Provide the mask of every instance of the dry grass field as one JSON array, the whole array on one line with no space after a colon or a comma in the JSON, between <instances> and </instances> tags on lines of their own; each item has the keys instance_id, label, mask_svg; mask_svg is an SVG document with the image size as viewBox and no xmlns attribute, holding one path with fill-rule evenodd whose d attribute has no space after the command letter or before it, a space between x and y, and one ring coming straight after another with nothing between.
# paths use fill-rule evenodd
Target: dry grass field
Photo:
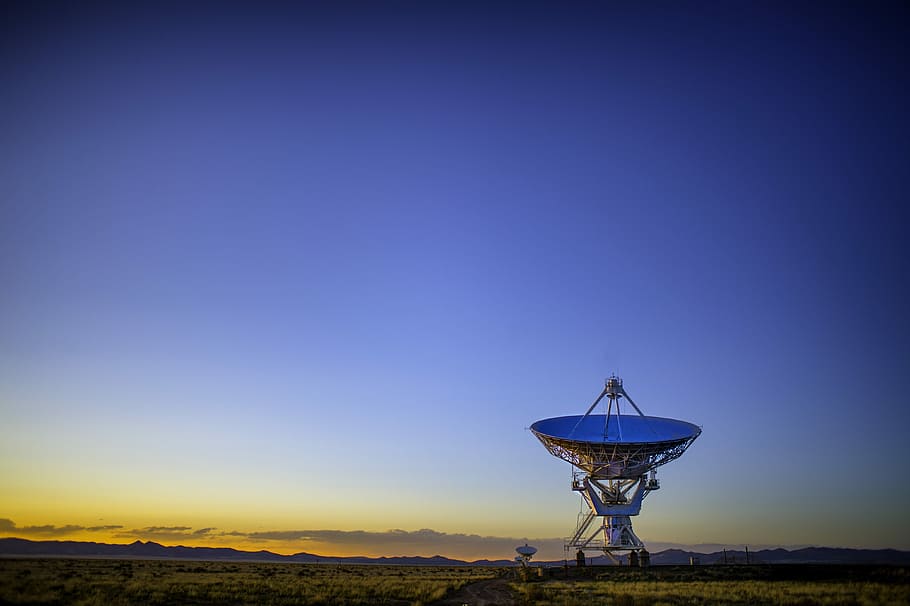
<instances>
[{"instance_id":1,"label":"dry grass field","mask_svg":"<svg viewBox=\"0 0 910 606\"><path fill-rule=\"evenodd\" d=\"M512 583L518 603L544 606L652 606L729 604L734 605L778 605L801 606L818 605L841 606L910 605L910 571L901 567L876 566L772 565L768 566L749 566L655 567L646 571L631 569L609 569L598 571L587 571L588 578L574 578L536 583Z\"/></svg>"},{"instance_id":2,"label":"dry grass field","mask_svg":"<svg viewBox=\"0 0 910 606\"><path fill-rule=\"evenodd\" d=\"M346 605L418 605L438 600L468 583L497 576L501 570L478 567L415 567L274 563L216 562L157 560L44 559L0 559L0 604L28 604L98 606L120 606L146 604L191 605L227 604L299 605L341 604Z\"/></svg>"},{"instance_id":3,"label":"dry grass field","mask_svg":"<svg viewBox=\"0 0 910 606\"><path fill-rule=\"evenodd\" d=\"M827 605L833 606L880 605L905 606L910 603L910 594L906 586L892 586L879 583L848 584L844 583L787 581L783 582L750 581L666 582L613 583L588 581L584 582L556 582L536 585L530 584L516 586L520 603L544 606L598 606L653 606L726 604L747 605L790 605L794 606Z\"/></svg>"},{"instance_id":4,"label":"dry grass field","mask_svg":"<svg viewBox=\"0 0 910 606\"><path fill-rule=\"evenodd\" d=\"M807 606L815 604L837 606L910 604L910 570L886 566L811 566L807 565L656 567L646 570L615 568L571 570L569 578L562 578L563 569L550 570L547 578L523 582L514 577L514 570L482 567L440 567L179 561L162 560L34 559L0 559L0 605L23 604L120 606L138 604L210 605L223 604L308 605L419 605L444 600L444 604L572 606L656 606L721 604ZM476 583L504 576L508 579Z\"/></svg>"}]
</instances>

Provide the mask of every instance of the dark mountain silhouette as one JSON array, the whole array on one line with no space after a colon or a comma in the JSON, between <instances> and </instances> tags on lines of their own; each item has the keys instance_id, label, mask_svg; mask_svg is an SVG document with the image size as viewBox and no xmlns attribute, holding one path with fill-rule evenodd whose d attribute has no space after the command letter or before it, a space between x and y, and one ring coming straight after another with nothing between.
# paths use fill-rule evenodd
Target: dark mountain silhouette
<instances>
[{"instance_id":1,"label":"dark mountain silhouette","mask_svg":"<svg viewBox=\"0 0 910 606\"><path fill-rule=\"evenodd\" d=\"M161 558L215 560L285 561L290 557L301 557L300 561L311 561L306 559L309 554L301 553L294 556L285 556L265 551L252 552L240 551L230 548L189 547L179 546L168 547L154 542L143 542L138 540L129 544L114 544L74 541L33 541L16 538L0 539L0 554L7 555L60 556L89 557L142 558ZM312 555L312 561L316 561L317 557Z\"/></svg>"},{"instance_id":2,"label":"dark mountain silhouette","mask_svg":"<svg viewBox=\"0 0 910 606\"><path fill-rule=\"evenodd\" d=\"M166 546L153 542L136 541L129 544L114 544L74 541L33 541L17 538L0 538L0 556L82 557L176 559L219 561L241 561L319 563L380 564L397 565L440 565L444 566L469 565L494 565L499 566L513 564L510 560L468 562L436 555L431 557L415 556L380 557L376 558L359 556L343 557L327 557L303 552L291 555L276 554L268 551L244 551L228 548Z\"/></svg>"},{"instance_id":3,"label":"dark mountain silhouette","mask_svg":"<svg viewBox=\"0 0 910 606\"><path fill-rule=\"evenodd\" d=\"M33 541L17 538L0 538L0 556L136 558L220 561L241 561L319 563L460 566L468 565L487 566L502 566L515 565L513 560L479 560L471 562L439 556L425 557L421 556L371 557L358 556L344 557L330 557L302 552L291 555L276 554L268 551L244 551L228 548L166 546L153 542L136 541L129 544L113 544L73 541ZM910 552L891 549L874 550L818 547L811 547L790 551L783 549L765 549L749 553L749 562L765 564L879 564L910 565ZM690 563L690 557L696 557L704 565L724 563L725 552L701 553L676 549L670 549L651 554L651 563L655 565L685 565ZM726 550L726 562L730 564L746 564L746 551ZM604 555L588 560L594 565L607 565L611 563ZM562 565L564 561L560 560L541 564Z\"/></svg>"},{"instance_id":4,"label":"dark mountain silhouette","mask_svg":"<svg viewBox=\"0 0 910 606\"><path fill-rule=\"evenodd\" d=\"M905 565L910 564L910 552L887 549L876 550L820 547L810 547L790 551L783 548L748 551L748 562L756 564L891 564ZM669 549L651 554L651 563L656 565L689 564L692 557L698 558L702 565L719 564L747 564L747 553L743 550L735 550L719 551L706 554L676 549Z\"/></svg>"}]
</instances>

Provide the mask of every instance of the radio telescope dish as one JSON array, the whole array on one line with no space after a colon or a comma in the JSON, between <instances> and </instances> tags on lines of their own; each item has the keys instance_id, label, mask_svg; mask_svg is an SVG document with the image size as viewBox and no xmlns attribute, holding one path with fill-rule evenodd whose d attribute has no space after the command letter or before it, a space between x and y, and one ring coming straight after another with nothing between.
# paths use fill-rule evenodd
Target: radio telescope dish
<instances>
[{"instance_id":1,"label":"radio telescope dish","mask_svg":"<svg viewBox=\"0 0 910 606\"><path fill-rule=\"evenodd\" d=\"M515 559L518 562L524 567L528 565L533 555L537 553L537 548L530 546L527 543L523 546L517 547L515 551L519 554Z\"/></svg>"},{"instance_id":2,"label":"radio telescope dish","mask_svg":"<svg viewBox=\"0 0 910 606\"><path fill-rule=\"evenodd\" d=\"M701 432L700 428L688 422L665 418L640 415L600 415L568 416L545 419L532 424L531 430L551 454L572 464L597 479L636 478L680 456Z\"/></svg>"},{"instance_id":3,"label":"radio telescope dish","mask_svg":"<svg viewBox=\"0 0 910 606\"><path fill-rule=\"evenodd\" d=\"M632 530L630 516L639 515L642 501L649 492L660 488L655 474L657 468L681 456L701 432L701 428L685 421L644 415L625 390L620 379L614 376L606 381L604 389L585 414L550 418L535 422L530 429L551 454L572 464L578 471L573 473L572 489L580 493L589 506L589 513L579 524L575 534L566 545L566 549L599 548L612 557L614 551L640 551L645 547ZM620 414L620 402L624 398L638 414ZM590 414L606 396L607 409L605 414ZM592 535L588 532L594 519L603 518L600 526Z\"/></svg>"},{"instance_id":4,"label":"radio telescope dish","mask_svg":"<svg viewBox=\"0 0 910 606\"><path fill-rule=\"evenodd\" d=\"M516 551L519 555L530 558L537 553L537 548L536 548L527 544L523 546L516 547Z\"/></svg>"}]
</instances>

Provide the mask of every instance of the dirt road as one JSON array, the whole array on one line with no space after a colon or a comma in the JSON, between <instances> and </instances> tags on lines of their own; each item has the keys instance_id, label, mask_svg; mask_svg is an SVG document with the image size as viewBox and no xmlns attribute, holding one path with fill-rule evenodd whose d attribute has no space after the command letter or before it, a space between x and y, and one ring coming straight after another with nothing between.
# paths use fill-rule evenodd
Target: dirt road
<instances>
[{"instance_id":1,"label":"dirt road","mask_svg":"<svg viewBox=\"0 0 910 606\"><path fill-rule=\"evenodd\" d=\"M506 579L491 579L468 584L450 596L431 605L433 606L513 606L516 602L510 590Z\"/></svg>"}]
</instances>

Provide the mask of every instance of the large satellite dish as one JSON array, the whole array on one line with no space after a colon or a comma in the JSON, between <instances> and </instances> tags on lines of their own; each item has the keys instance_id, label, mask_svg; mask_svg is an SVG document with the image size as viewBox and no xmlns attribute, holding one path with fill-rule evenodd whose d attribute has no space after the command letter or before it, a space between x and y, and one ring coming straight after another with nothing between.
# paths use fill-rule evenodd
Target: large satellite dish
<instances>
[{"instance_id":1,"label":"large satellite dish","mask_svg":"<svg viewBox=\"0 0 910 606\"><path fill-rule=\"evenodd\" d=\"M530 429L551 454L570 463L578 470L573 475L572 489L580 493L589 506L589 513L579 523L574 536L567 542L566 549L600 549L610 556L617 551L641 551L645 546L633 532L630 517L639 514L642 501L649 492L659 488L655 469L681 456L702 431L698 426L684 421L644 415L625 390L620 378L613 376L606 381L604 389L585 414L550 418L535 422ZM624 398L638 414L620 414L620 402ZM607 401L605 414L592 414L605 397ZM588 532L596 518L602 518L601 525L592 533Z\"/></svg>"},{"instance_id":2,"label":"large satellite dish","mask_svg":"<svg viewBox=\"0 0 910 606\"><path fill-rule=\"evenodd\" d=\"M523 567L527 567L533 555L537 553L537 547L529 546L526 542L525 546L520 546L515 549L518 555L515 559Z\"/></svg>"}]
</instances>

